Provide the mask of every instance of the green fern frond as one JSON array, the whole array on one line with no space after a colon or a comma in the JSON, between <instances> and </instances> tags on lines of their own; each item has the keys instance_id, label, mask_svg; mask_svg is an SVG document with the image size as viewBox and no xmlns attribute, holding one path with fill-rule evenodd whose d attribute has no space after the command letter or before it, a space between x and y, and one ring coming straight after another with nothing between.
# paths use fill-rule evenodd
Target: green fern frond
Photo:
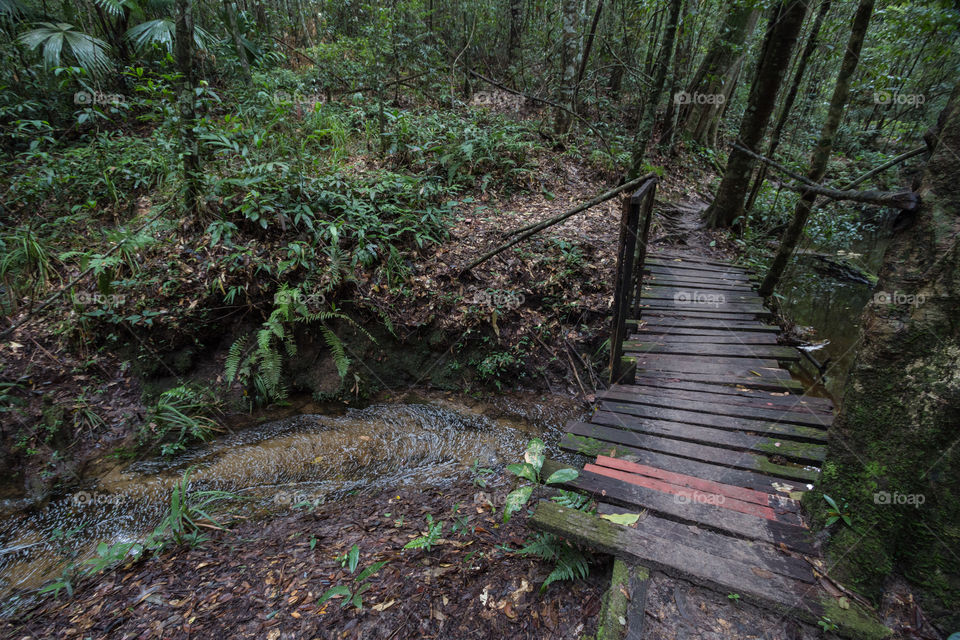
<instances>
[{"instance_id":1,"label":"green fern frond","mask_svg":"<svg viewBox=\"0 0 960 640\"><path fill-rule=\"evenodd\" d=\"M329 329L325 326L320 326L321 333L330 350L339 375L341 379L345 377L351 362L345 351L342 341Z\"/></svg>"}]
</instances>

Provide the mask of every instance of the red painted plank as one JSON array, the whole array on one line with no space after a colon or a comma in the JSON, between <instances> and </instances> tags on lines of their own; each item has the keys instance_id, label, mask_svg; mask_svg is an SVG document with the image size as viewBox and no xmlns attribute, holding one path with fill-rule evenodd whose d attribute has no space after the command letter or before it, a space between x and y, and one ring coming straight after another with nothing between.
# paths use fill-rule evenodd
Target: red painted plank
<instances>
[{"instance_id":1,"label":"red painted plank","mask_svg":"<svg viewBox=\"0 0 960 640\"><path fill-rule=\"evenodd\" d=\"M674 485L683 486L708 493L721 495L731 498L764 506L769 506L770 494L758 491L694 477L628 461L601 455L597 457L596 464L600 466L659 479Z\"/></svg>"},{"instance_id":2,"label":"red painted plank","mask_svg":"<svg viewBox=\"0 0 960 640\"><path fill-rule=\"evenodd\" d=\"M584 468L585 471L612 478L664 493L681 497L692 503L716 506L774 521L778 520L776 513L769 507L744 502L721 495L686 488L643 476L611 469L587 463Z\"/></svg>"}]
</instances>

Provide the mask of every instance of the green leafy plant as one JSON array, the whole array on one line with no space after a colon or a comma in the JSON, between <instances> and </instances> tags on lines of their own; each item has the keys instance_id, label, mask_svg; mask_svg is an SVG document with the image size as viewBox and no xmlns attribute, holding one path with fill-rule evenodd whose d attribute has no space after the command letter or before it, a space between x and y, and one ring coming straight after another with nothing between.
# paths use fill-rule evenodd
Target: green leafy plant
<instances>
[{"instance_id":1,"label":"green leafy plant","mask_svg":"<svg viewBox=\"0 0 960 640\"><path fill-rule=\"evenodd\" d=\"M829 527L840 519L849 527L853 528L853 524L849 512L849 504L845 502L841 508L835 500L828 495L824 494L823 497L829 506L827 510L827 519L824 526Z\"/></svg>"},{"instance_id":2,"label":"green leafy plant","mask_svg":"<svg viewBox=\"0 0 960 640\"><path fill-rule=\"evenodd\" d=\"M589 574L589 562L580 548L557 536L549 533L539 532L522 548L517 552L523 555L535 556L547 562L553 563L554 567L541 586L539 591L543 592L552 583L559 580L585 579Z\"/></svg>"},{"instance_id":3,"label":"green leafy plant","mask_svg":"<svg viewBox=\"0 0 960 640\"><path fill-rule=\"evenodd\" d=\"M824 632L828 632L835 631L839 629L839 625L833 622L829 617L823 616L818 621L818 625L822 628Z\"/></svg>"},{"instance_id":4,"label":"green leafy plant","mask_svg":"<svg viewBox=\"0 0 960 640\"><path fill-rule=\"evenodd\" d=\"M729 600L734 603L737 603L741 598L740 594L736 593L731 593L727 594L728 601Z\"/></svg>"},{"instance_id":5,"label":"green leafy plant","mask_svg":"<svg viewBox=\"0 0 960 640\"><path fill-rule=\"evenodd\" d=\"M253 404L264 404L285 399L288 394L283 378L284 356L291 357L297 354L297 347L292 328L297 323L319 323L319 331L329 348L340 377L345 377L350 363L343 344L336 334L323 323L334 319L344 321L357 328L372 340L373 338L346 314L333 310L311 311L306 304L307 298L299 289L283 286L276 294L274 300L275 307L256 335L251 347L246 336L240 338L230 348L225 365L226 378L229 383L238 380L246 386L253 388Z\"/></svg>"},{"instance_id":6,"label":"green leafy plant","mask_svg":"<svg viewBox=\"0 0 960 640\"><path fill-rule=\"evenodd\" d=\"M162 455L169 456L182 451L190 441L205 441L211 438L214 433L222 430L212 415L219 413L218 404L209 393L187 386L179 386L162 393L141 428L141 441L159 443Z\"/></svg>"},{"instance_id":7,"label":"green leafy plant","mask_svg":"<svg viewBox=\"0 0 960 640\"><path fill-rule=\"evenodd\" d=\"M341 603L341 608L351 605L360 611L363 607L362 595L373 586L367 581L390 562L386 560L376 562L368 566L355 577L350 584L335 585L323 593L318 602L318 606L322 605L331 598L338 596L345 596ZM359 547L355 544L346 556L346 563L340 566L348 566L349 573L353 574L357 568L359 560Z\"/></svg>"},{"instance_id":8,"label":"green leafy plant","mask_svg":"<svg viewBox=\"0 0 960 640\"><path fill-rule=\"evenodd\" d=\"M474 486L486 489L487 483L484 477L494 474L494 470L489 468L480 467L480 463L479 458L476 458L470 470L473 477L472 481Z\"/></svg>"},{"instance_id":9,"label":"green leafy plant","mask_svg":"<svg viewBox=\"0 0 960 640\"><path fill-rule=\"evenodd\" d=\"M201 533L201 524L204 520L212 528L223 528L209 513L211 507L218 502L238 498L234 493L217 490L190 491L190 476L194 467L189 467L175 484L171 492L169 508L167 513L152 535L154 539L171 541L176 544L187 544L197 546L208 539Z\"/></svg>"},{"instance_id":10,"label":"green leafy plant","mask_svg":"<svg viewBox=\"0 0 960 640\"><path fill-rule=\"evenodd\" d=\"M529 442L524 458L524 462L507 465L507 470L521 478L533 483L541 483L540 473L544 460L545 445L539 438L534 438ZM506 523L513 513L523 508L530 499L533 489L533 484L526 484L510 492L505 501L503 519ZM556 470L543 484L558 484L572 481L578 477L578 471L570 468Z\"/></svg>"},{"instance_id":11,"label":"green leafy plant","mask_svg":"<svg viewBox=\"0 0 960 640\"><path fill-rule=\"evenodd\" d=\"M417 537L407 543L403 548L406 549L425 549L429 551L437 542L440 539L444 525L444 521L439 521L435 522L432 514L426 514L427 527L425 535Z\"/></svg>"}]
</instances>

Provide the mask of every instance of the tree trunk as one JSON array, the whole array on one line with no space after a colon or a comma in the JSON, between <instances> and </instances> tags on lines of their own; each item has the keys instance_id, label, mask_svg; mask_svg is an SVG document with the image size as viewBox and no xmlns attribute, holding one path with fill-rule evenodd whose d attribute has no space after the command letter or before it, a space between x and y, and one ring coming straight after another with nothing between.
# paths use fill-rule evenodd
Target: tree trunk
<instances>
[{"instance_id":1,"label":"tree trunk","mask_svg":"<svg viewBox=\"0 0 960 640\"><path fill-rule=\"evenodd\" d=\"M557 109L555 121L555 133L562 135L568 132L572 119L571 112L574 108L573 100L577 66L577 30L579 14L577 0L562 0L562 76L558 103L567 109Z\"/></svg>"},{"instance_id":2,"label":"tree trunk","mask_svg":"<svg viewBox=\"0 0 960 640\"><path fill-rule=\"evenodd\" d=\"M756 75L752 84L746 109L740 125L738 138L745 147L755 150L762 139L775 105L777 94L790 60L791 54L807 10L808 0L782 0L771 16L759 61ZM726 169L715 199L706 213L707 220L711 226L729 226L743 213L743 205L754 163L753 159L744 153L734 149L729 156Z\"/></svg>"},{"instance_id":3,"label":"tree trunk","mask_svg":"<svg viewBox=\"0 0 960 640\"><path fill-rule=\"evenodd\" d=\"M193 15L193 0L176 0L175 49L175 58L178 70L182 75L178 100L180 116L180 151L183 160L184 182L184 208L188 215L197 212L201 180L198 142L195 128L196 124L196 113L194 103L194 88L196 84L196 76L194 64Z\"/></svg>"},{"instance_id":4,"label":"tree trunk","mask_svg":"<svg viewBox=\"0 0 960 640\"><path fill-rule=\"evenodd\" d=\"M667 93L668 97L666 111L663 121L664 124L659 143L662 149L672 148L679 102L676 97L678 93L680 79L689 59L692 34L692 28L691 23L694 16L697 12L697 0L687 0L687 4L684 14L684 18L678 32L679 40L673 62L669 88Z\"/></svg>"},{"instance_id":5,"label":"tree trunk","mask_svg":"<svg viewBox=\"0 0 960 640\"><path fill-rule=\"evenodd\" d=\"M671 0L668 17L665 28L663 43L656 64L656 74L651 92L639 120L639 126L634 139L630 172L630 176L634 177L640 173L644 158L646 147L654 132L656 112L663 90L668 70L672 56L679 18L684 0Z\"/></svg>"},{"instance_id":6,"label":"tree trunk","mask_svg":"<svg viewBox=\"0 0 960 640\"><path fill-rule=\"evenodd\" d=\"M229 0L225 0L225 9L229 28L233 41L236 53L240 62L243 72L244 79L249 82L251 78L251 72L245 49L242 44L241 37L238 26L236 13L237 9L235 4Z\"/></svg>"},{"instance_id":7,"label":"tree trunk","mask_svg":"<svg viewBox=\"0 0 960 640\"><path fill-rule=\"evenodd\" d=\"M835 136L840 124L849 95L850 82L858 64L861 50L873 10L874 0L860 0L854 17L850 35L820 138L812 155L810 168L806 176L810 182L819 183L824 175L832 150ZM784 232L780 246L769 271L762 283L759 291L761 295L768 296L772 294L802 234L805 224L816 199L816 194L808 191L802 194L795 208L792 220Z\"/></svg>"},{"instance_id":8,"label":"tree trunk","mask_svg":"<svg viewBox=\"0 0 960 640\"><path fill-rule=\"evenodd\" d=\"M807 41L798 61L793 81L789 91L786 96L772 134L765 155L773 159L779 144L783 130L793 106L809 60L813 52L816 48L818 36L824 20L831 6L831 0L823 0L809 34ZM755 179L745 206L745 212L749 213L765 179L767 171L767 165L761 165Z\"/></svg>"},{"instance_id":9,"label":"tree trunk","mask_svg":"<svg viewBox=\"0 0 960 640\"><path fill-rule=\"evenodd\" d=\"M508 57L508 64L513 62L515 51L520 45L521 40L522 14L523 3L522 0L509 0L509 13L510 19L507 51Z\"/></svg>"},{"instance_id":10,"label":"tree trunk","mask_svg":"<svg viewBox=\"0 0 960 640\"><path fill-rule=\"evenodd\" d=\"M932 151L919 187L923 202L911 223L900 226L885 254L875 297L862 316L862 341L845 386L842 410L834 423L819 489L841 504L845 503L857 529L837 525L826 549L834 574L876 601L882 593L885 579L895 570L908 577L926 615L948 632L960 628L960 472L960 379L957 372L960 337L956 303L960 298L960 196L957 186L956 149L960 149L960 84L956 85L934 133ZM823 502L811 491L806 499L821 524L825 519Z\"/></svg>"},{"instance_id":11,"label":"tree trunk","mask_svg":"<svg viewBox=\"0 0 960 640\"><path fill-rule=\"evenodd\" d=\"M729 97L735 76L738 72L745 53L744 43L754 30L760 13L753 3L741 1L732 5L719 32L715 38L686 91L679 109L678 127L683 128L697 143L709 145L709 133L715 123L719 121L724 105ZM724 102L694 102L693 95L707 96L724 95ZM687 95L691 96L690 101L686 100Z\"/></svg>"},{"instance_id":12,"label":"tree trunk","mask_svg":"<svg viewBox=\"0 0 960 640\"><path fill-rule=\"evenodd\" d=\"M596 31L605 0L599 0L596 8L584 49L582 53L578 71L576 77L574 89L573 104L578 106L578 95L581 83L586 69L590 54L592 49ZM575 109L579 112L579 108Z\"/></svg>"}]
</instances>

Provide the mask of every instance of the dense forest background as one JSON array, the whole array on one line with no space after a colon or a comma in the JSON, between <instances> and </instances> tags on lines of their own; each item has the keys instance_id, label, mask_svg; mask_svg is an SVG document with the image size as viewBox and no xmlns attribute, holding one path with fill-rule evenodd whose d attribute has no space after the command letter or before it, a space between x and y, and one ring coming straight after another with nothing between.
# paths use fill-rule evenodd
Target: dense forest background
<instances>
[{"instance_id":1,"label":"dense forest background","mask_svg":"<svg viewBox=\"0 0 960 640\"><path fill-rule=\"evenodd\" d=\"M883 223L902 231L879 277L911 295L930 285L946 302L921 330L900 314L898 329L866 328L901 344L896 354L874 334L852 377L850 394L822 491L843 492L859 529L838 534L838 575L877 601L890 574L903 572L938 619L956 625L960 588L956 452L956 384L946 373L955 363L956 262L923 263L953 252L957 154L947 134L956 124L960 5L946 0L475 0L312 1L306 0L0 0L0 314L0 404L4 466L16 471L16 485L41 496L78 477L95 452L116 447L121 457L148 450L171 456L218 434L221 416L277 404L297 394L351 401L382 388L392 376L449 389L490 390L519 385L556 385L576 371L588 380L602 366L616 220L596 222L581 236L549 233L465 274L462 269L523 220L509 212L557 213L626 180L652 171L664 180L662 199L688 202L709 193L702 215L720 233L713 242L769 276L761 290L772 297L795 248L844 248L863 225ZM891 516L870 498L878 487L930 495L922 510ZM939 363L911 387L902 381L904 352ZM887 406L932 386L939 401L908 415ZM885 396L876 398L862 386L880 380ZM551 350L568 339L576 359ZM892 437L902 423L927 426ZM939 351L926 353L928 336L938 335ZM916 479L913 466L937 469ZM917 208L917 193L937 209ZM869 271L853 256L846 268ZM822 526L829 514L812 507Z\"/></svg>"}]
</instances>

